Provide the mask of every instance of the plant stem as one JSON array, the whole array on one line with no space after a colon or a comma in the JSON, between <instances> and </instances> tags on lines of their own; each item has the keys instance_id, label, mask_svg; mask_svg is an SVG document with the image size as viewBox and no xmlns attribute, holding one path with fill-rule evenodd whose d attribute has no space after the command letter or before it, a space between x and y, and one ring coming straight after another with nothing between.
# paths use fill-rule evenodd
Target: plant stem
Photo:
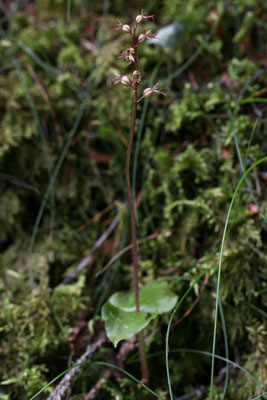
<instances>
[{"instance_id":1,"label":"plant stem","mask_svg":"<svg viewBox=\"0 0 267 400\"><path fill-rule=\"evenodd\" d=\"M127 148L126 165L126 171L125 169L127 192L130 216L132 251L133 265L134 287L135 298L136 312L140 312L139 294L138 259L137 241L136 228L135 216L132 192L130 177L130 166L133 143L136 122L136 118L138 95L138 84L136 80L133 87L134 93L134 100L133 105L131 122L130 135ZM138 333L139 349L139 354L141 366L142 374L142 379L146 382L148 382L148 369L146 356L145 351L143 333ZM132 36L133 38L133 42L135 65L135 69L137 72L138 68L137 46L135 34L136 28L137 26L135 25Z\"/></svg>"},{"instance_id":2,"label":"plant stem","mask_svg":"<svg viewBox=\"0 0 267 400\"><path fill-rule=\"evenodd\" d=\"M142 379L143 383L147 384L149 380L149 373L146 355L145 350L144 336L142 331L138 333L139 351L139 356L141 367L142 375Z\"/></svg>"},{"instance_id":3,"label":"plant stem","mask_svg":"<svg viewBox=\"0 0 267 400\"><path fill-rule=\"evenodd\" d=\"M134 206L133 201L131 184L130 179L130 166L131 156L134 134L136 120L137 100L137 86L136 88L134 97L134 101L132 113L132 119L131 123L130 136L128 144L126 162L126 177L127 193L130 213L131 229L132 252L133 264L134 288L136 309L136 313L140 311L139 296L138 257L137 243L136 228ZM142 378L147 384L148 380L148 368L145 350L143 333L141 331L138 335L139 347L139 355L141 366Z\"/></svg>"},{"instance_id":4,"label":"plant stem","mask_svg":"<svg viewBox=\"0 0 267 400\"><path fill-rule=\"evenodd\" d=\"M137 99L137 86L134 92L134 102L132 112L132 116L130 134L127 150L126 165L126 172L125 170L126 177L127 193L129 206L131 227L132 254L133 261L133 265L134 287L135 297L136 311L138 312L140 311L139 298L139 290L138 267L138 256L137 247L136 228L134 208L133 202L131 185L130 178L130 165L132 148L134 135L135 125L136 121Z\"/></svg>"}]
</instances>

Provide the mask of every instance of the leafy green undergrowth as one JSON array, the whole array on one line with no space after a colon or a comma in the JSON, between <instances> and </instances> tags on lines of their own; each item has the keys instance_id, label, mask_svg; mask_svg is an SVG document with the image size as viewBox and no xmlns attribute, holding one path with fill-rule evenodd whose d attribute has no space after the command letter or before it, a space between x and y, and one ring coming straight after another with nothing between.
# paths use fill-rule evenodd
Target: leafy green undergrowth
<instances>
[{"instance_id":1,"label":"leafy green undergrowth","mask_svg":"<svg viewBox=\"0 0 267 400\"><path fill-rule=\"evenodd\" d=\"M211 352L213 319L219 250L228 206L242 173L237 146L246 169L266 154L266 89L265 30L266 6L262 1L234 1L230 8L219 1L212 6L203 1L193 0L184 3L167 0L147 10L147 2L140 1L126 10L121 1L115 0L106 17L94 1L87 5L79 0L71 1L71 20L66 24L66 3L60 0L44 3L36 0L22 5L4 22L0 45L1 134L0 139L0 243L0 400L28 399L65 369L84 352L89 339L88 321L97 321L102 305L109 299L109 307L116 307L113 292L131 291L132 271L130 252L126 252L101 275L96 274L130 241L124 183L125 151L129 128L132 99L125 91L111 85L112 73L126 74L126 67L115 59L124 45L119 34L111 31L117 18L126 22L143 8L156 15L155 22L149 22L146 28L154 31L177 20L184 28L173 48L159 44L144 46L140 55L140 65L147 77L155 73L167 95L166 100L153 99L137 114L145 123L140 129L141 141L136 150L137 167L132 172L136 182L138 238L143 239L156 232L152 239L139 242L141 284L144 289L165 280L180 299L199 273L210 276L206 287L201 279L186 297L173 321L179 321L199 296L199 302L184 320L172 328L169 342L171 382L176 397L190 395L203 388L202 398L208 398L210 375L210 356L187 352L171 353L172 350L187 349ZM229 358L247 370L264 389L267 385L266 370L266 289L266 224L257 207L267 217L266 184L266 163L254 169L241 189L230 220L230 229L225 243L220 290L227 336L223 330L222 318L218 320L216 355L226 357L225 341L229 349ZM166 331L173 303L170 303L166 313L144 308L145 336L150 338L146 345L150 371L149 387L166 399L168 391L164 353ZM110 378L103 381L97 399L150 399L154 396L127 377L113 372ZM256 384L242 371L230 366L226 400L251 399L259 393ZM71 399L83 399L108 367L96 365L83 368L71 387ZM89 265L66 284L60 285L87 255L117 215L118 223L111 234L94 254ZM214 398L221 399L226 375L225 362L219 358L216 362ZM119 342L116 350L108 343L93 356L99 362L114 360L123 344ZM57 165L58 174L45 201L45 209L34 237L33 230L39 208ZM141 378L137 357L134 353L122 366L135 377ZM213 20L221 16L218 28L212 34ZM103 328L102 322L94 322L94 334ZM38 397L44 400L52 390L51 386ZM195 51L200 52L191 64L190 58ZM33 252L27 251L32 237ZM118 306L116 313L126 312ZM250 137L257 118L256 130ZM154 311L162 315L154 319ZM159 59L162 63L154 71ZM251 190L258 203L256 207Z\"/></svg>"}]
</instances>

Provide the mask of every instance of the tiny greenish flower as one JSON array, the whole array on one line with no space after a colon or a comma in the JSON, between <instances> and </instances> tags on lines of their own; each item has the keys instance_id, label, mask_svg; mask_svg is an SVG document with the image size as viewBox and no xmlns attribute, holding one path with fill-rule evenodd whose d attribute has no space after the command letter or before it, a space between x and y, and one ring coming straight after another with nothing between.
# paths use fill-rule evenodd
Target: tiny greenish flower
<instances>
[{"instance_id":1,"label":"tiny greenish flower","mask_svg":"<svg viewBox=\"0 0 267 400\"><path fill-rule=\"evenodd\" d=\"M139 83L137 84L141 83L141 79L142 79L140 72L141 71L135 70L133 73L133 81Z\"/></svg>"},{"instance_id":2,"label":"tiny greenish flower","mask_svg":"<svg viewBox=\"0 0 267 400\"><path fill-rule=\"evenodd\" d=\"M123 58L128 61L129 61L128 65L129 65L134 62L135 62L134 53L134 47L133 49L132 47L127 49L122 52L121 56L119 56L119 58Z\"/></svg>"},{"instance_id":3,"label":"tiny greenish flower","mask_svg":"<svg viewBox=\"0 0 267 400\"><path fill-rule=\"evenodd\" d=\"M122 76L121 80L121 84L125 86L131 86L132 84L132 83L131 79L127 76Z\"/></svg>"},{"instance_id":4,"label":"tiny greenish flower","mask_svg":"<svg viewBox=\"0 0 267 400\"><path fill-rule=\"evenodd\" d=\"M122 24L118 19L118 23L116 27L112 28L112 30L120 30L120 29L124 32L132 34L131 27L127 24Z\"/></svg>"},{"instance_id":5,"label":"tiny greenish flower","mask_svg":"<svg viewBox=\"0 0 267 400\"><path fill-rule=\"evenodd\" d=\"M128 56L129 64L130 64L134 62L135 62L134 56L131 54Z\"/></svg>"},{"instance_id":6,"label":"tiny greenish flower","mask_svg":"<svg viewBox=\"0 0 267 400\"><path fill-rule=\"evenodd\" d=\"M143 92L143 97L146 98L151 97L154 92L152 88L146 88Z\"/></svg>"},{"instance_id":7,"label":"tiny greenish flower","mask_svg":"<svg viewBox=\"0 0 267 400\"><path fill-rule=\"evenodd\" d=\"M143 92L142 97L137 101L139 102L144 98L148 98L152 96L154 92L155 93L161 94L165 96L166 96L166 93L162 92L158 90L159 84L158 82L157 84L152 87L154 88L146 88Z\"/></svg>"},{"instance_id":8,"label":"tiny greenish flower","mask_svg":"<svg viewBox=\"0 0 267 400\"><path fill-rule=\"evenodd\" d=\"M142 34L139 34L138 39L138 43L141 43L145 41L146 40L146 36L143 32Z\"/></svg>"},{"instance_id":9,"label":"tiny greenish flower","mask_svg":"<svg viewBox=\"0 0 267 400\"><path fill-rule=\"evenodd\" d=\"M116 84L120 83L125 86L132 86L132 82L131 78L125 75L123 76L119 76L118 74L114 74L116 75L116 78L113 79L113 82L116 86Z\"/></svg>"},{"instance_id":10,"label":"tiny greenish flower","mask_svg":"<svg viewBox=\"0 0 267 400\"><path fill-rule=\"evenodd\" d=\"M142 43L147 39L154 39L156 38L156 34L154 35L152 35L150 34L151 30L150 30L145 33L143 33L139 34L137 42L138 44Z\"/></svg>"},{"instance_id":11,"label":"tiny greenish flower","mask_svg":"<svg viewBox=\"0 0 267 400\"><path fill-rule=\"evenodd\" d=\"M145 19L151 18L154 19L154 15L148 15L145 13L143 13L143 9L141 13L142 14L137 15L137 18L136 16L135 20L137 24L142 22Z\"/></svg>"}]
</instances>

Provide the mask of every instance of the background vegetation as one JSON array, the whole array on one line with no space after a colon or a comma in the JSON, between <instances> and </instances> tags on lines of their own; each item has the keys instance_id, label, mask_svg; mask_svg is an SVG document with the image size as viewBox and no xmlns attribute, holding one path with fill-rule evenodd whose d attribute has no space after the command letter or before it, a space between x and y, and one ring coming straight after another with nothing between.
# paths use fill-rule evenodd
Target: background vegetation
<instances>
[{"instance_id":1,"label":"background vegetation","mask_svg":"<svg viewBox=\"0 0 267 400\"><path fill-rule=\"evenodd\" d=\"M129 224L124 177L126 149L133 100L126 88L112 85L113 73L127 73L126 64L116 58L125 47L125 35L111 30L117 19L128 24L142 9L157 16L145 26L154 32L177 21L176 32L170 37L140 48L140 67L146 87L160 81L160 89L167 92L167 98L154 96L137 109L139 119L132 178L137 201L137 221L138 237L145 240L139 244L141 279L143 284L163 277L171 283L173 290L180 298L198 274L204 270L208 275L189 294L173 320L177 322L199 298L197 305L184 320L171 329L169 348L172 387L177 399L208 398L211 358L190 350L211 351L218 258L227 210L236 186L244 170L266 154L267 20L267 4L265 0L185 1L112 1L58 0L12 1L1 2L0 81L1 132L0 137L0 239L1 243L0 270L0 400L28 399L81 356L89 342L96 340L104 328L99 318L101 306L115 290L130 290L132 283L131 256L127 251L100 275L102 268L129 243ZM263 389L267 387L267 317L266 221L267 209L266 190L267 176L265 163L252 170L241 190L230 220L231 227L225 243L220 293L222 304L217 333L216 354L231 360L249 372ZM104 366L88 366L72 381L68 392L71 399L151 399L155 397L121 374L112 370L108 376ZM145 331L151 379L148 386L166 399L168 392L164 353L168 315L164 315L152 323ZM216 399L251 399L261 392L249 375L232 365L227 370L224 361L216 359L215 370ZM123 359L109 342L94 353L94 360L116 363L138 378L140 373L135 351ZM70 274L89 253L91 262L72 278ZM95 397L87 397L91 389L105 375ZM38 397L45 400L53 390L53 384ZM109 236L98 240L113 223ZM227 375L228 389L222 398ZM95 328L89 332L88 323Z\"/></svg>"}]
</instances>

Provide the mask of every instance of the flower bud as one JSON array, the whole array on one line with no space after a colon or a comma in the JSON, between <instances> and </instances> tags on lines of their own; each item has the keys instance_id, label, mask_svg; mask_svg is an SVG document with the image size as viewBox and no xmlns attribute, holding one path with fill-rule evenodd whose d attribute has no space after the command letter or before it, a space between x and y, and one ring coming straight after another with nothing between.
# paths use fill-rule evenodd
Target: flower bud
<instances>
[{"instance_id":1,"label":"flower bud","mask_svg":"<svg viewBox=\"0 0 267 400\"><path fill-rule=\"evenodd\" d=\"M158 90L159 84L158 82L157 84L152 87L154 88L146 88L143 92L142 97L136 102L140 102L143 98L147 98L151 96L154 93L162 94L162 95L166 96L166 93L162 92L161 92Z\"/></svg>"},{"instance_id":2,"label":"flower bud","mask_svg":"<svg viewBox=\"0 0 267 400\"><path fill-rule=\"evenodd\" d=\"M145 98L146 98L150 97L153 93L154 92L152 88L146 88L143 92L143 93L142 97Z\"/></svg>"},{"instance_id":3,"label":"flower bud","mask_svg":"<svg viewBox=\"0 0 267 400\"><path fill-rule=\"evenodd\" d=\"M131 33L131 29L129 25L125 24L122 26L122 31L127 33Z\"/></svg>"},{"instance_id":4,"label":"flower bud","mask_svg":"<svg viewBox=\"0 0 267 400\"><path fill-rule=\"evenodd\" d=\"M121 84L125 86L132 86L132 82L130 78L127 76L122 76L120 80Z\"/></svg>"},{"instance_id":5,"label":"flower bud","mask_svg":"<svg viewBox=\"0 0 267 400\"><path fill-rule=\"evenodd\" d=\"M146 34L142 33L140 35L139 33L138 39L138 43L141 43L145 41L146 39Z\"/></svg>"},{"instance_id":6,"label":"flower bud","mask_svg":"<svg viewBox=\"0 0 267 400\"><path fill-rule=\"evenodd\" d=\"M138 15L135 20L136 20L136 22L137 24L142 22L143 20L143 15Z\"/></svg>"}]
</instances>

